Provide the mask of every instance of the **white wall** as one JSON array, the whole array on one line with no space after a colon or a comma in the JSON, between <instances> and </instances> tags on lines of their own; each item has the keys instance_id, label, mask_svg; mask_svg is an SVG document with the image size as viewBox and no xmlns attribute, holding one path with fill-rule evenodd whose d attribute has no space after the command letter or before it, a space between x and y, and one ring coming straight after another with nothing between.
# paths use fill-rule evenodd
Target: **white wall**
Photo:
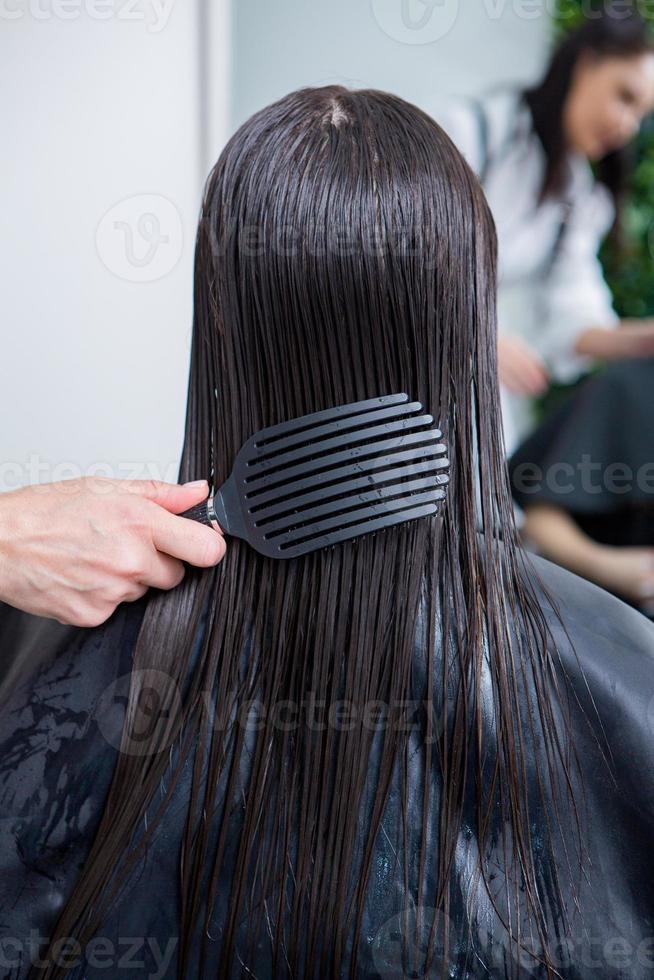
<instances>
[{"instance_id":1,"label":"white wall","mask_svg":"<svg viewBox=\"0 0 654 980\"><path fill-rule=\"evenodd\" d=\"M155 476L175 481L183 434L192 308L192 257L202 182L225 137L227 128L228 4L215 0L211 9L199 0L144 0L136 7L121 0L95 5L96 0L0 0L0 84L4 97L1 183L3 216L0 255L3 271L0 382L0 490L96 471L116 476ZM218 87L213 98L200 97L209 64Z\"/></svg>"},{"instance_id":2,"label":"white wall","mask_svg":"<svg viewBox=\"0 0 654 980\"><path fill-rule=\"evenodd\" d=\"M119 0L0 0L0 84L4 97L4 151L0 165L3 215L0 252L3 273L0 383L0 490L93 472L117 476L176 479L183 432L191 324L193 244L203 181L230 130L253 111L297 86L338 82L391 89L433 112L447 92L477 90L496 78L529 78L540 70L549 23L543 14L533 18L534 0L428 0L334 0L237 0L230 11L230 0L139 0L136 5ZM521 14L523 1L532 16Z\"/></svg>"},{"instance_id":3,"label":"white wall","mask_svg":"<svg viewBox=\"0 0 654 980\"><path fill-rule=\"evenodd\" d=\"M339 83L354 87L369 86L392 91L433 113L448 93L473 93L493 82L531 79L538 75L545 59L550 27L551 0L401 0L274 0L240 0L234 7L234 55L233 119L238 124L255 110L299 86Z\"/></svg>"}]
</instances>

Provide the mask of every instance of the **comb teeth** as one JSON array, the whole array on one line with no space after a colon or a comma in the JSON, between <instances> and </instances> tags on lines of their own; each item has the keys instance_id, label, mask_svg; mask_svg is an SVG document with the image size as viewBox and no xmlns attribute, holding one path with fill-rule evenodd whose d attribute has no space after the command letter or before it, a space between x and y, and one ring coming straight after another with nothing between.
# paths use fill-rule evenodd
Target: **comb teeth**
<instances>
[{"instance_id":1,"label":"comb teeth","mask_svg":"<svg viewBox=\"0 0 654 980\"><path fill-rule=\"evenodd\" d=\"M288 470L286 479L278 478L273 485L271 478L265 477L259 482L254 483L244 492L248 509L255 512L261 509L269 502L276 502L316 488L323 492L333 483L339 483L356 478L371 481L378 470L402 464L414 464L419 460L436 457L434 467L442 469L449 465L444 455L446 446L436 441L440 435L439 429L424 433L412 434L392 440L376 443L374 447L366 446L350 448L332 456L326 468L323 460ZM297 481L291 478L299 474L302 478Z\"/></svg>"},{"instance_id":2,"label":"comb teeth","mask_svg":"<svg viewBox=\"0 0 654 980\"><path fill-rule=\"evenodd\" d=\"M437 514L450 476L445 444L438 441L442 434L419 402L411 402L406 394L398 393L334 407L260 430L241 447L229 477L208 499L181 514L245 541L259 553L277 559L296 557L412 520Z\"/></svg>"},{"instance_id":3,"label":"comb teeth","mask_svg":"<svg viewBox=\"0 0 654 980\"><path fill-rule=\"evenodd\" d=\"M387 444L390 450L400 449L407 444L403 434L417 428L423 429L413 441L415 444L432 442L441 436L440 430L425 431L434 420L429 414L416 417L401 419L358 429L354 432L320 440L260 462L255 460L246 463L247 468L245 477L247 497L253 496L261 488L286 482L296 476L321 470L331 470L335 465L367 456L379 454L383 449L383 437L396 436Z\"/></svg>"},{"instance_id":4,"label":"comb teeth","mask_svg":"<svg viewBox=\"0 0 654 980\"><path fill-rule=\"evenodd\" d=\"M291 558L392 525L437 513L449 479L445 444L438 442L442 434L419 402L411 402L406 394L396 394L331 409L262 430L243 447L234 468L250 544L270 557Z\"/></svg>"},{"instance_id":5,"label":"comb teeth","mask_svg":"<svg viewBox=\"0 0 654 980\"><path fill-rule=\"evenodd\" d=\"M422 411L422 404L415 402L408 402L392 407L387 407L363 413L359 412L351 416L344 416L322 424L298 428L288 435L271 440L257 440L253 445L254 452L251 458L246 458L246 465L260 469L267 466L274 466L285 463L289 456L289 450L302 455L309 453L322 441L322 448L326 449L341 443L343 435L352 432L352 438L361 438L361 432L368 433L373 423L380 423L377 427L381 435L386 428L391 429L397 428L403 416L409 416ZM411 419L407 424L414 426L420 423L420 419ZM434 420L430 415L422 418L430 424ZM325 435L333 438L324 439ZM361 431L361 426L367 427Z\"/></svg>"},{"instance_id":6,"label":"comb teeth","mask_svg":"<svg viewBox=\"0 0 654 980\"><path fill-rule=\"evenodd\" d=\"M286 513L299 513L301 509L318 502L324 502L331 497L355 494L358 490L357 498L365 491L370 491L375 487L380 491L405 479L409 473L413 476L445 469L449 465L445 457L415 461L413 452L407 460L407 453L368 461L370 468L365 474L351 479L338 480L332 484L321 481L299 481L290 496L273 495L269 502L251 507L250 512L255 519L255 526L259 527ZM378 471L372 470L372 464L382 466L387 459L399 463L398 456L405 457L404 462L411 462L410 471L405 466L397 465L390 469L381 467ZM431 485L447 483L449 478L447 474L436 474L430 478ZM305 483L319 488L305 493L299 493L298 489ZM348 467L346 472L360 472L360 468ZM436 448L442 451L444 447L439 444ZM272 494L265 494L269 499Z\"/></svg>"},{"instance_id":7,"label":"comb teeth","mask_svg":"<svg viewBox=\"0 0 654 980\"><path fill-rule=\"evenodd\" d=\"M311 414L260 430L253 439L252 444L259 451L268 445L278 447L280 441L288 437L318 426L344 418L356 416L379 409L385 406L400 405L409 401L408 395L404 393L396 393L345 405L341 405Z\"/></svg>"},{"instance_id":8,"label":"comb teeth","mask_svg":"<svg viewBox=\"0 0 654 980\"><path fill-rule=\"evenodd\" d=\"M415 506L422 499L429 499L429 495L416 495L415 501L408 506L394 508L391 503L378 506L375 510L365 511L345 519L340 516L322 524L323 529L329 527L333 529L327 533L322 533L317 524L311 532L304 535L293 533L287 535L279 543L277 557L288 558L294 557L368 533L421 517L438 514L437 502L426 503L421 506ZM443 496L443 491L439 491L438 500ZM407 498L405 505L412 499Z\"/></svg>"},{"instance_id":9,"label":"comb teeth","mask_svg":"<svg viewBox=\"0 0 654 980\"><path fill-rule=\"evenodd\" d=\"M285 534L292 528L299 535L304 527L311 527L313 534L331 526L330 521L321 520L331 514L339 513L344 523L350 511L356 509L355 517L366 516L368 509L361 505L377 504L395 497L401 497L400 504L406 504L406 496L415 494L419 491L430 491L428 499L435 500L444 498L444 490L434 490L434 478L424 478L409 480L403 483L396 483L360 493L347 498L340 497L318 505L293 511L280 518L257 524L264 527L264 539L269 540Z\"/></svg>"}]
</instances>

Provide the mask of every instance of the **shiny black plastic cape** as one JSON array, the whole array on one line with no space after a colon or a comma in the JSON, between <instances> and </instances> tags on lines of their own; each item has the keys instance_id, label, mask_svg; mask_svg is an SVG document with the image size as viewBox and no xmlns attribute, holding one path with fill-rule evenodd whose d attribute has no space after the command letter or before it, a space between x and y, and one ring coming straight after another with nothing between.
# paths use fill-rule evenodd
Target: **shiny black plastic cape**
<instances>
[{"instance_id":1,"label":"shiny black plastic cape","mask_svg":"<svg viewBox=\"0 0 654 980\"><path fill-rule=\"evenodd\" d=\"M70 893L94 838L116 761L133 648L148 597L121 606L104 626L84 631L27 615L0 603L0 644L3 672L10 677L25 657L36 664L14 688L0 715L0 978L24 978ZM572 730L584 777L583 832L591 869L578 883L580 909L569 933L559 935L553 918L550 948L561 976L568 980L645 980L654 976L654 625L634 610L598 588L540 558L527 559L557 603L574 650L543 595L542 602L570 685ZM191 775L189 762L141 868L108 916L86 956L64 949L73 980L177 977L179 888L178 863ZM404 871L395 858L403 846L399 782L394 778L375 852L366 901L365 917L357 948L358 978L441 977L438 961L425 972L403 963L401 937L415 921L411 896L404 893ZM483 885L472 889L476 844L473 803L464 813L454 872L459 898L449 910L453 936L446 973L452 978L546 977L540 964L511 944ZM550 814L537 806L537 788L542 762L536 745L526 776L534 803L532 823L536 862L540 859L545 901L553 869L539 849ZM267 979L290 976L279 964L273 972L269 946L263 938L255 951L236 950L232 975ZM226 878L219 890L207 947L207 977L218 976L229 890ZM410 753L408 819L413 828L422 824L421 752ZM438 847L439 790L436 779L425 832L434 850ZM435 877L428 874L422 927L431 926L429 903L434 897ZM497 833L490 861L502 878L502 843ZM565 845L555 849L556 867L565 872ZM563 827L561 841L573 845L573 823ZM198 956L194 953L186 978L198 977ZM238 806L230 830L238 834Z\"/></svg>"}]
</instances>

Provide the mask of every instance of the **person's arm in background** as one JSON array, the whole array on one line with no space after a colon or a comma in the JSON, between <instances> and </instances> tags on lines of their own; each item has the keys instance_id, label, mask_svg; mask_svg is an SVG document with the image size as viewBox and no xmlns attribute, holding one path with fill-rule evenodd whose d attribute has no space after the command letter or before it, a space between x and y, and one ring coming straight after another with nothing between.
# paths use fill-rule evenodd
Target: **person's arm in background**
<instances>
[{"instance_id":1,"label":"person's arm in background","mask_svg":"<svg viewBox=\"0 0 654 980\"><path fill-rule=\"evenodd\" d=\"M619 321L618 329L602 327L593 327L585 329L578 337L574 348L575 353L605 361L654 356L654 318L631 319L625 317Z\"/></svg>"},{"instance_id":2,"label":"person's arm in background","mask_svg":"<svg viewBox=\"0 0 654 980\"><path fill-rule=\"evenodd\" d=\"M598 254L601 243L613 220L613 206L606 188L599 184L588 194L575 204L563 235L561 247L553 267L541 288L542 331L539 349L551 369L554 379L563 382L572 381L592 368L595 362L654 355L654 320L621 320L614 310L611 292L605 280Z\"/></svg>"},{"instance_id":3,"label":"person's arm in background","mask_svg":"<svg viewBox=\"0 0 654 980\"><path fill-rule=\"evenodd\" d=\"M138 600L150 587L168 590L178 585L185 575L184 561L201 568L216 565L225 556L225 538L211 528L177 515L205 499L209 493L207 481L184 485L146 480L118 480L88 477L26 487L0 494L0 600L23 611L77 626L94 627L108 619L121 602Z\"/></svg>"},{"instance_id":4,"label":"person's arm in background","mask_svg":"<svg viewBox=\"0 0 654 980\"><path fill-rule=\"evenodd\" d=\"M590 538L564 509L548 503L534 503L524 507L524 519L521 532L524 542L536 547L541 555L579 575L616 594L638 603L645 610L650 611L654 600L654 547L617 547L605 545Z\"/></svg>"},{"instance_id":5,"label":"person's arm in background","mask_svg":"<svg viewBox=\"0 0 654 980\"><path fill-rule=\"evenodd\" d=\"M500 334L498 338L498 366L500 382L513 394L536 397L546 392L549 386L549 372L543 359L531 346L518 337L504 336Z\"/></svg>"}]
</instances>

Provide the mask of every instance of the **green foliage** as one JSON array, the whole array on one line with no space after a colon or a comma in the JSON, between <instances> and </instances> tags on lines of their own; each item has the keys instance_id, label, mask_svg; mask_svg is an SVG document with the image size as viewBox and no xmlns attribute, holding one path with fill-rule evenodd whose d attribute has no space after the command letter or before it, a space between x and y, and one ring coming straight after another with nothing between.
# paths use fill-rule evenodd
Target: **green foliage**
<instances>
[{"instance_id":1,"label":"green foliage","mask_svg":"<svg viewBox=\"0 0 654 980\"><path fill-rule=\"evenodd\" d=\"M635 7L646 20L654 20L654 0L557 0L554 22L555 31L557 38L564 36L567 32L580 25L586 17L592 17L593 13L604 8L610 2L614 5L617 18L628 6Z\"/></svg>"},{"instance_id":2,"label":"green foliage","mask_svg":"<svg viewBox=\"0 0 654 980\"><path fill-rule=\"evenodd\" d=\"M635 169L629 185L623 211L623 247L619 251L610 237L605 240L600 252L600 257L608 283L613 293L615 307L619 315L629 317L650 316L654 314L654 280L653 269L654 247L654 120L650 118L644 122L633 148L635 156Z\"/></svg>"},{"instance_id":3,"label":"green foliage","mask_svg":"<svg viewBox=\"0 0 654 980\"><path fill-rule=\"evenodd\" d=\"M612 292L616 312L622 317L654 316L654 117L645 120L631 150L633 155L634 167L624 202L622 218L622 240L619 248L614 236L608 236L601 248L599 255L607 282ZM554 21L554 33L558 41L576 27L600 5L609 1L607 0L557 0L557 9ZM536 401L536 417L540 420L545 418L583 382L583 378L571 385L553 384L544 396ZM654 0L638 0L636 6L654 28ZM620 0L616 1L616 9L620 7ZM598 366L592 373L603 368Z\"/></svg>"},{"instance_id":4,"label":"green foliage","mask_svg":"<svg viewBox=\"0 0 654 980\"><path fill-rule=\"evenodd\" d=\"M570 30L578 26L584 19L584 4L579 0L558 0L556 12L554 19L554 25L557 38L563 36Z\"/></svg>"},{"instance_id":5,"label":"green foliage","mask_svg":"<svg viewBox=\"0 0 654 980\"><path fill-rule=\"evenodd\" d=\"M644 122L632 148L635 167L625 198L622 227L622 247L618 249L616 241L610 235L604 242L600 252L600 257L608 284L612 291L617 314L624 317L654 316L654 121L651 117ZM555 22L555 33L560 38L583 21L584 17L591 16L598 5L590 0L558 0ZM654 26L654 0L638 0L636 7ZM616 17L621 8L619 0L616 4Z\"/></svg>"}]
</instances>

